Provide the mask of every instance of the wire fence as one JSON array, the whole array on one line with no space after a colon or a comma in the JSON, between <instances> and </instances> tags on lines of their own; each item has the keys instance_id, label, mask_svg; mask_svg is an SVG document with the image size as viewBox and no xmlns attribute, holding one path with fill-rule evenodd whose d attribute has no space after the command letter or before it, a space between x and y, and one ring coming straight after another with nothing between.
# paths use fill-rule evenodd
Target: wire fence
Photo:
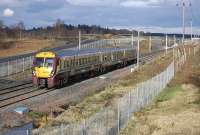
<instances>
[{"instance_id":1,"label":"wire fence","mask_svg":"<svg viewBox=\"0 0 200 135\"><path fill-rule=\"evenodd\" d=\"M24 72L26 70L31 69L33 60L33 56L29 56L27 57L26 57L14 60L10 60L5 62L0 63L0 77L4 77L15 74L22 72Z\"/></svg>"},{"instance_id":2,"label":"wire fence","mask_svg":"<svg viewBox=\"0 0 200 135\"><path fill-rule=\"evenodd\" d=\"M133 89L125 95L117 100L118 101L108 107L104 108L99 112L94 115L88 119L81 121L83 122L65 125L63 124L59 126L52 127L41 129L37 129L32 132L35 135L116 135L120 133L121 129L123 129L127 124L130 119L134 113L145 107L147 105L152 102L155 97L162 91L173 78L175 74L175 72L179 71L187 59L187 55L188 51L183 52L179 49L176 49L176 55L171 64L164 71L150 79L144 82L139 84ZM199 46L195 46L192 54L195 55L199 49Z\"/></svg>"},{"instance_id":3,"label":"wire fence","mask_svg":"<svg viewBox=\"0 0 200 135\"><path fill-rule=\"evenodd\" d=\"M104 39L89 43L81 45L82 50L84 48L99 48L110 47L127 46L131 47L131 45L135 46L137 45L138 37L131 37L127 38ZM171 47L172 46L176 43L180 43L180 39L179 38L169 37L167 39L164 37L154 37L146 36L142 36L140 39L140 41L147 41L148 43L148 45L157 45L166 46L167 43L167 46Z\"/></svg>"}]
</instances>

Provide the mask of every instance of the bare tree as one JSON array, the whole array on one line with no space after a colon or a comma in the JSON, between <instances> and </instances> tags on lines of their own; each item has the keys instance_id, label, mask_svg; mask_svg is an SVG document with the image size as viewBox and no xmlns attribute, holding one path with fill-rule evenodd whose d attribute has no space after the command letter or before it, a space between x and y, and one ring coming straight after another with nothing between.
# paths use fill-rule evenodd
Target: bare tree
<instances>
[{"instance_id":1,"label":"bare tree","mask_svg":"<svg viewBox=\"0 0 200 135\"><path fill-rule=\"evenodd\" d=\"M19 32L19 36L20 40L22 39L22 35L24 30L25 30L25 26L23 21L20 21L19 24L18 22L16 26Z\"/></svg>"},{"instance_id":2,"label":"bare tree","mask_svg":"<svg viewBox=\"0 0 200 135\"><path fill-rule=\"evenodd\" d=\"M54 32L55 30L56 37L61 37L63 33L64 25L64 21L60 19L57 19L54 25Z\"/></svg>"},{"instance_id":3,"label":"bare tree","mask_svg":"<svg viewBox=\"0 0 200 135\"><path fill-rule=\"evenodd\" d=\"M25 26L23 22L21 21L19 22L18 23L11 26L10 25L10 30L11 28L12 33L11 37L20 39L21 40L22 39L23 31L25 30Z\"/></svg>"},{"instance_id":4,"label":"bare tree","mask_svg":"<svg viewBox=\"0 0 200 135\"><path fill-rule=\"evenodd\" d=\"M0 40L1 40L6 37L6 31L4 30L5 26L3 21L1 19L0 22Z\"/></svg>"},{"instance_id":5,"label":"bare tree","mask_svg":"<svg viewBox=\"0 0 200 135\"><path fill-rule=\"evenodd\" d=\"M1 19L0 21L0 29L3 29L4 27L4 23Z\"/></svg>"}]
</instances>

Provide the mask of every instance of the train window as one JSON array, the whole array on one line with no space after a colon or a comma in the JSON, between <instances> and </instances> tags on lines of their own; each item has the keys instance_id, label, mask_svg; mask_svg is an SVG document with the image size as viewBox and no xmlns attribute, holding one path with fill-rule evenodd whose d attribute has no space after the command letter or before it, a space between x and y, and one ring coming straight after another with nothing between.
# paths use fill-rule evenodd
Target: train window
<instances>
[{"instance_id":1,"label":"train window","mask_svg":"<svg viewBox=\"0 0 200 135\"><path fill-rule=\"evenodd\" d=\"M95 63L99 62L98 61L98 56L95 56Z\"/></svg>"},{"instance_id":2,"label":"train window","mask_svg":"<svg viewBox=\"0 0 200 135\"><path fill-rule=\"evenodd\" d=\"M78 62L80 66L81 64L81 58L78 58Z\"/></svg>"},{"instance_id":3,"label":"train window","mask_svg":"<svg viewBox=\"0 0 200 135\"><path fill-rule=\"evenodd\" d=\"M91 63L91 57L88 57L88 63Z\"/></svg>"},{"instance_id":4,"label":"train window","mask_svg":"<svg viewBox=\"0 0 200 135\"><path fill-rule=\"evenodd\" d=\"M67 67L67 61L68 60L64 59L64 67Z\"/></svg>"},{"instance_id":5,"label":"train window","mask_svg":"<svg viewBox=\"0 0 200 135\"><path fill-rule=\"evenodd\" d=\"M82 58L82 65L84 65L84 58Z\"/></svg>"},{"instance_id":6,"label":"train window","mask_svg":"<svg viewBox=\"0 0 200 135\"><path fill-rule=\"evenodd\" d=\"M87 59L88 58L84 57L84 64L87 64Z\"/></svg>"},{"instance_id":7,"label":"train window","mask_svg":"<svg viewBox=\"0 0 200 135\"><path fill-rule=\"evenodd\" d=\"M74 68L75 64L75 59L72 59L72 65Z\"/></svg>"},{"instance_id":8,"label":"train window","mask_svg":"<svg viewBox=\"0 0 200 135\"><path fill-rule=\"evenodd\" d=\"M75 66L78 66L78 59L75 59Z\"/></svg>"},{"instance_id":9,"label":"train window","mask_svg":"<svg viewBox=\"0 0 200 135\"><path fill-rule=\"evenodd\" d=\"M95 56L92 56L92 62L93 64L95 60Z\"/></svg>"},{"instance_id":10,"label":"train window","mask_svg":"<svg viewBox=\"0 0 200 135\"><path fill-rule=\"evenodd\" d=\"M97 56L95 54L94 59L95 64L97 61Z\"/></svg>"},{"instance_id":11,"label":"train window","mask_svg":"<svg viewBox=\"0 0 200 135\"><path fill-rule=\"evenodd\" d=\"M84 64L87 64L87 58L84 58Z\"/></svg>"},{"instance_id":12,"label":"train window","mask_svg":"<svg viewBox=\"0 0 200 135\"><path fill-rule=\"evenodd\" d=\"M84 63L84 58L81 58L81 65L85 64Z\"/></svg>"},{"instance_id":13,"label":"train window","mask_svg":"<svg viewBox=\"0 0 200 135\"><path fill-rule=\"evenodd\" d=\"M75 60L71 59L71 67L74 67L74 61Z\"/></svg>"},{"instance_id":14,"label":"train window","mask_svg":"<svg viewBox=\"0 0 200 135\"><path fill-rule=\"evenodd\" d=\"M85 62L85 58L82 58L82 63L84 66Z\"/></svg>"},{"instance_id":15,"label":"train window","mask_svg":"<svg viewBox=\"0 0 200 135\"><path fill-rule=\"evenodd\" d=\"M91 62L91 57L88 57L88 60L90 64Z\"/></svg>"},{"instance_id":16,"label":"train window","mask_svg":"<svg viewBox=\"0 0 200 135\"><path fill-rule=\"evenodd\" d=\"M104 59L104 61L107 61L107 56L105 54Z\"/></svg>"},{"instance_id":17,"label":"train window","mask_svg":"<svg viewBox=\"0 0 200 135\"><path fill-rule=\"evenodd\" d=\"M62 67L66 68L67 66L67 60L65 58L64 62L64 66Z\"/></svg>"},{"instance_id":18,"label":"train window","mask_svg":"<svg viewBox=\"0 0 200 135\"><path fill-rule=\"evenodd\" d=\"M70 60L68 60L68 64L67 67L70 67Z\"/></svg>"},{"instance_id":19,"label":"train window","mask_svg":"<svg viewBox=\"0 0 200 135\"><path fill-rule=\"evenodd\" d=\"M67 61L66 59L66 67L69 67L70 66L69 62L70 62L69 58Z\"/></svg>"},{"instance_id":20,"label":"train window","mask_svg":"<svg viewBox=\"0 0 200 135\"><path fill-rule=\"evenodd\" d=\"M92 56L90 57L91 63L93 62L93 58L95 57Z\"/></svg>"},{"instance_id":21,"label":"train window","mask_svg":"<svg viewBox=\"0 0 200 135\"><path fill-rule=\"evenodd\" d=\"M82 58L79 58L79 65L82 65Z\"/></svg>"},{"instance_id":22,"label":"train window","mask_svg":"<svg viewBox=\"0 0 200 135\"><path fill-rule=\"evenodd\" d=\"M98 56L95 56L96 60L97 62L98 60Z\"/></svg>"},{"instance_id":23,"label":"train window","mask_svg":"<svg viewBox=\"0 0 200 135\"><path fill-rule=\"evenodd\" d=\"M96 54L94 57L94 63L96 63L97 59L96 58Z\"/></svg>"},{"instance_id":24,"label":"train window","mask_svg":"<svg viewBox=\"0 0 200 135\"><path fill-rule=\"evenodd\" d=\"M61 60L60 63L60 68L62 69L63 64L63 60Z\"/></svg>"},{"instance_id":25,"label":"train window","mask_svg":"<svg viewBox=\"0 0 200 135\"><path fill-rule=\"evenodd\" d=\"M65 67L70 67L70 63L69 65L70 61L71 60L67 60L67 66Z\"/></svg>"}]
</instances>

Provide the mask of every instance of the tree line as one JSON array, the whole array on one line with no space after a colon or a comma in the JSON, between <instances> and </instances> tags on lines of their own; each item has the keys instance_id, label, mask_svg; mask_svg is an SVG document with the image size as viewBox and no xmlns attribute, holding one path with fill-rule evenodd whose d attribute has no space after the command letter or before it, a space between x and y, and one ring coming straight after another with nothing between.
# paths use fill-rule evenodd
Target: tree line
<instances>
[{"instance_id":1,"label":"tree line","mask_svg":"<svg viewBox=\"0 0 200 135\"><path fill-rule=\"evenodd\" d=\"M55 23L51 26L43 27L34 27L31 29L26 29L25 26L24 22L21 21L15 24L10 26L6 26L2 20L0 20L0 40L2 40L8 38L16 39L31 38L53 39L60 38L68 38L77 37L78 33L79 30L80 32L81 30L82 34L114 34L112 35L121 34L129 34L133 33L125 29L118 30L101 27L97 25L90 25L92 26L86 25L77 25L65 24L65 22L63 20L59 19L57 19ZM135 30L134 33L137 33Z\"/></svg>"}]
</instances>

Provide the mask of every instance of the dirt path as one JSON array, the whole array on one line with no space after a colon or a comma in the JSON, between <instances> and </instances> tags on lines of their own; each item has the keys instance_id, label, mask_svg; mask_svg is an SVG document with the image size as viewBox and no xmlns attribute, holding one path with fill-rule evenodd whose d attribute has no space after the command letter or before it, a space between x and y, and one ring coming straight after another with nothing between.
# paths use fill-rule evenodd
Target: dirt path
<instances>
[{"instance_id":1,"label":"dirt path","mask_svg":"<svg viewBox=\"0 0 200 135\"><path fill-rule=\"evenodd\" d=\"M122 131L121 135L199 135L200 133L200 75L200 53L188 61L180 72L176 76L175 78L163 92L158 96L153 104L147 107L141 111L135 114L135 115L129 123L126 129Z\"/></svg>"}]
</instances>

